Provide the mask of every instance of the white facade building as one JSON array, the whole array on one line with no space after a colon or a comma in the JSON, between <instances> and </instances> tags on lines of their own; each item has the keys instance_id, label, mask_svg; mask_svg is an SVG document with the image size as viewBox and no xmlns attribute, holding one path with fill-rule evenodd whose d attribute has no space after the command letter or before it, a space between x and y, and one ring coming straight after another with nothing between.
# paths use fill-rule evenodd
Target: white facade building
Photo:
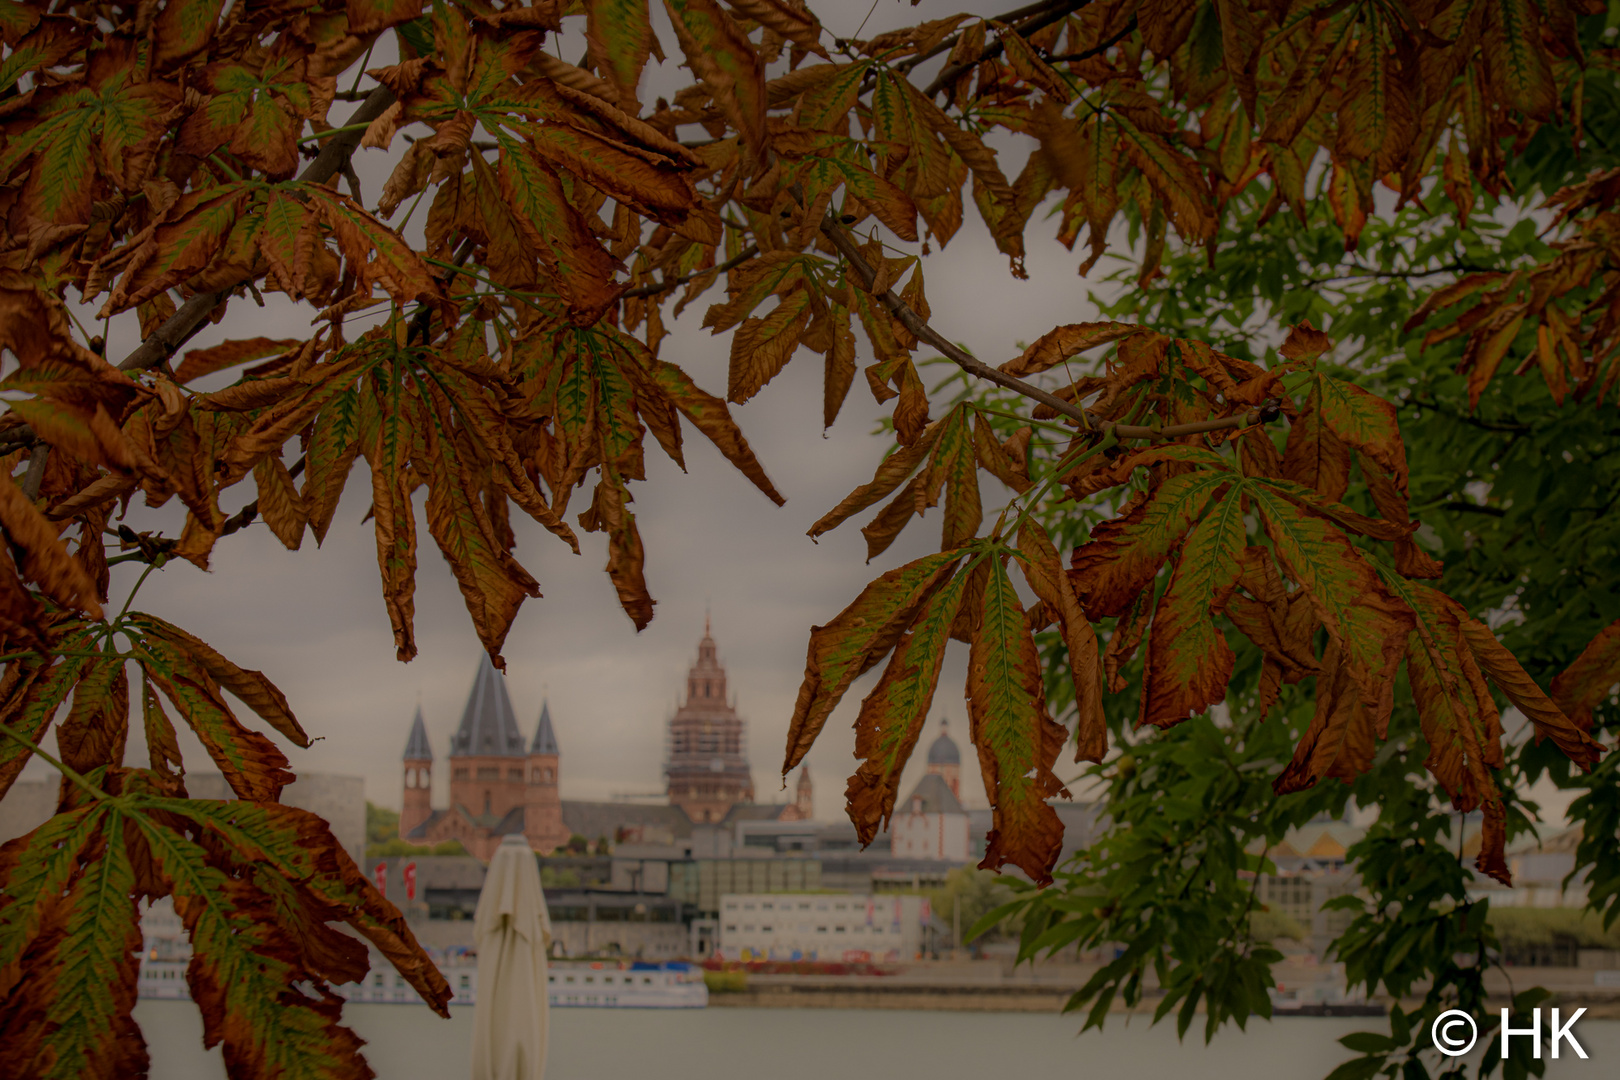
<instances>
[{"instance_id":1,"label":"white facade building","mask_svg":"<svg viewBox=\"0 0 1620 1080\"><path fill-rule=\"evenodd\" d=\"M939 860L966 863L970 858L971 829L969 816L943 777L935 773L926 774L908 798L896 806L890 822L891 853L899 858Z\"/></svg>"},{"instance_id":2,"label":"white facade building","mask_svg":"<svg viewBox=\"0 0 1620 1080\"><path fill-rule=\"evenodd\" d=\"M914 958L923 947L923 930L930 917L928 900L920 896L811 894L743 894L722 896L717 949L722 958L733 960L895 961Z\"/></svg>"}]
</instances>

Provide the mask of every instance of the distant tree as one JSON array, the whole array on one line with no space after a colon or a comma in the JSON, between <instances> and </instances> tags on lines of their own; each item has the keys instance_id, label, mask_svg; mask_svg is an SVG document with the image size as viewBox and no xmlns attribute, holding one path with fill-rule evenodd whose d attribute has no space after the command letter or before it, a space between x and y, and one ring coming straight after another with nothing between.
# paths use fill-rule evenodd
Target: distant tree
<instances>
[{"instance_id":1,"label":"distant tree","mask_svg":"<svg viewBox=\"0 0 1620 1080\"><path fill-rule=\"evenodd\" d=\"M987 915L1013 899L1013 892L1002 875L974 867L960 867L949 871L941 887L925 891L933 916L947 926L959 924L966 944L967 933ZM977 938L979 943L1010 937L1016 940L1022 921L1015 914L982 929Z\"/></svg>"},{"instance_id":2,"label":"distant tree","mask_svg":"<svg viewBox=\"0 0 1620 1080\"><path fill-rule=\"evenodd\" d=\"M1572 791L1593 910L1620 916L1620 787L1613 748L1620 663L1620 433L1609 397L1620 380L1620 113L1614 9L1595 0L1045 1L862 37L831 35L800 0L665 0L662 11L691 79L646 107L641 77L661 45L643 1L330 0L0 5L0 348L8 354L0 432L0 797L36 753L64 776L57 815L0 850L0 1076L144 1076L149 1060L135 1019L139 901L170 895L194 945L190 991L232 1077L370 1075L328 986L364 976L366 952L327 924L346 921L442 1013L452 992L405 925L316 815L279 804L290 762L273 740L237 720L226 691L293 745L311 742L274 683L134 603L147 576L180 558L206 570L216 545L259 520L289 549L325 536L356 461L363 458L384 603L400 660L415 656L416 493L492 662L536 580L514 557L513 507L577 552L577 528L605 535L607 575L636 628L654 613L630 483L645 481L647 440L684 466L684 419L772 501L782 501L732 415L804 348L824 357L820 416L831 427L861 367L897 444L810 535L883 504L862 531L875 559L926 509L940 508L940 550L886 571L812 632L783 769L800 762L859 675L885 665L858 713L848 810L863 843L889 818L952 639L968 645L969 726L994 814L983 869L1019 868L1030 883L978 926L1020 917L1022 956L1112 942L1124 948L1071 1002L1092 1024L1155 989L1182 1032L1268 1014L1274 949L1254 936L1255 879L1290 826L1353 799L1379 818L1352 854L1364 888L1334 949L1354 981L1392 996L1389 1036L1358 1033L1341 1076L1428 1075L1430 1019L1455 1006L1485 1015L1483 970L1499 956L1474 873L1509 882L1506 844L1532 827L1525 786L1541 777ZM1035 325L1021 354L992 367L949 339L971 303L933 319L922 272L965 224L968 203L1021 278L1025 228L1038 210L1124 283L1103 321ZM725 276L702 325L731 336L725 401L659 354L667 324ZM1110 810L1102 837L1061 867L1058 756L1070 740ZM269 292L308 309L314 332L182 350L199 329ZM238 799L188 799L173 716L192 730ZM142 534L112 520L137 492L182 520ZM359 149L394 155L392 176L368 202L350 160ZM1484 819L1473 870L1464 863L1449 805ZM125 764L133 695L149 757ZM104 356L117 324L142 338L115 366ZM110 565L145 567L114 606ZM952 378L923 380L937 351ZM89 327L68 302L101 304Z\"/></svg>"},{"instance_id":3,"label":"distant tree","mask_svg":"<svg viewBox=\"0 0 1620 1080\"><path fill-rule=\"evenodd\" d=\"M447 840L431 845L422 845L414 844L396 836L388 840L368 843L366 853L368 858L423 856L469 856L469 852L459 840Z\"/></svg>"},{"instance_id":4,"label":"distant tree","mask_svg":"<svg viewBox=\"0 0 1620 1080\"><path fill-rule=\"evenodd\" d=\"M399 814L387 808L378 806L367 800L366 805L366 831L368 844L380 844L399 839Z\"/></svg>"}]
</instances>

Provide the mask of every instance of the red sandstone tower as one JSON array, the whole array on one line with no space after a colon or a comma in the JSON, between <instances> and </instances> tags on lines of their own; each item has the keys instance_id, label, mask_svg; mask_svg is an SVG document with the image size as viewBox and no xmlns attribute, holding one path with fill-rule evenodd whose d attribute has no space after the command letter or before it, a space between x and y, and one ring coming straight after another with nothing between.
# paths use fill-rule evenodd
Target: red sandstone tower
<instances>
[{"instance_id":1,"label":"red sandstone tower","mask_svg":"<svg viewBox=\"0 0 1620 1080\"><path fill-rule=\"evenodd\" d=\"M431 816L431 772L433 755L420 708L418 707L403 757L404 785L402 810L399 821L399 831L402 839Z\"/></svg>"},{"instance_id":2,"label":"red sandstone tower","mask_svg":"<svg viewBox=\"0 0 1620 1080\"><path fill-rule=\"evenodd\" d=\"M477 829L492 831L488 842L468 846L478 858L488 859L501 838L508 814L526 804L526 746L518 728L502 677L484 653L459 726L451 742L451 807L460 809Z\"/></svg>"},{"instance_id":3,"label":"red sandstone tower","mask_svg":"<svg viewBox=\"0 0 1620 1080\"><path fill-rule=\"evenodd\" d=\"M526 745L518 729L504 682L486 655L482 657L458 728L450 743L450 807L433 811L430 803L431 749L419 708L404 756L404 796L400 827L401 837L415 844L430 845L452 840L460 841L474 857L487 861L505 835L522 834L534 850L547 854L568 841L560 799L560 754L547 705L543 707L533 740Z\"/></svg>"},{"instance_id":4,"label":"red sandstone tower","mask_svg":"<svg viewBox=\"0 0 1620 1080\"><path fill-rule=\"evenodd\" d=\"M803 766L796 786L794 809L796 820L808 821L813 819L813 791L808 766Z\"/></svg>"},{"instance_id":5,"label":"red sandstone tower","mask_svg":"<svg viewBox=\"0 0 1620 1080\"><path fill-rule=\"evenodd\" d=\"M532 848L537 852L548 853L568 842L568 832L562 821L560 797L558 784L560 752L553 729L548 702L543 704L536 731L528 753L528 779L524 817L524 833Z\"/></svg>"},{"instance_id":6,"label":"red sandstone tower","mask_svg":"<svg viewBox=\"0 0 1620 1080\"><path fill-rule=\"evenodd\" d=\"M746 725L728 699L726 670L717 661L715 644L706 619L705 634L699 645L697 662L689 670L686 701L678 707L670 722L670 752L665 768L669 803L681 807L695 823L721 822L734 804L754 802L754 788L746 751Z\"/></svg>"}]
</instances>

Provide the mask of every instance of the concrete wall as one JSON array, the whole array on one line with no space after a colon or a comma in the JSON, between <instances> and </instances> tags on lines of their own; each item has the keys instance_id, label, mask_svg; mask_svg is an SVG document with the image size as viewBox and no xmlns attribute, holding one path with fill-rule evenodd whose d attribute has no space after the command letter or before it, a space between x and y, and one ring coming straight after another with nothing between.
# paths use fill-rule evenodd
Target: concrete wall
<instances>
[{"instance_id":1,"label":"concrete wall","mask_svg":"<svg viewBox=\"0 0 1620 1080\"><path fill-rule=\"evenodd\" d=\"M312 773L300 773L298 779L283 791L282 803L315 813L327 821L344 849L359 863L365 858L365 791L362 777ZM54 814L58 793L58 780L48 779L19 781L0 800L0 843L31 832ZM217 773L193 773L186 776L187 791L193 798L224 799L233 797L222 775Z\"/></svg>"},{"instance_id":2,"label":"concrete wall","mask_svg":"<svg viewBox=\"0 0 1620 1080\"><path fill-rule=\"evenodd\" d=\"M18 780L0 800L0 843L25 835L42 824L54 814L58 798L59 782L55 779Z\"/></svg>"},{"instance_id":3,"label":"concrete wall","mask_svg":"<svg viewBox=\"0 0 1620 1080\"><path fill-rule=\"evenodd\" d=\"M363 777L302 771L294 783L283 790L281 800L283 804L311 811L326 820L340 843L357 863L363 862L365 850L365 791ZM193 798L226 799L234 797L222 775L217 773L193 773L186 776L187 791Z\"/></svg>"}]
</instances>

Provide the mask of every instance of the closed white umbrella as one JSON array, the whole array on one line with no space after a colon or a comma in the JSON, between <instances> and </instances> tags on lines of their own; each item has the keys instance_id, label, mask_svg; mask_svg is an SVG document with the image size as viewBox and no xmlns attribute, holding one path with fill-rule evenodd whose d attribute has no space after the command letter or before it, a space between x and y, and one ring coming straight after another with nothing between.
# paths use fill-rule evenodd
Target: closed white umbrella
<instances>
[{"instance_id":1,"label":"closed white umbrella","mask_svg":"<svg viewBox=\"0 0 1620 1080\"><path fill-rule=\"evenodd\" d=\"M471 1080L543 1080L548 1038L548 994L546 957L550 942L549 920L535 855L522 835L508 835L501 841L490 864L475 915L475 938L478 957L478 976L472 1056Z\"/></svg>"}]
</instances>

